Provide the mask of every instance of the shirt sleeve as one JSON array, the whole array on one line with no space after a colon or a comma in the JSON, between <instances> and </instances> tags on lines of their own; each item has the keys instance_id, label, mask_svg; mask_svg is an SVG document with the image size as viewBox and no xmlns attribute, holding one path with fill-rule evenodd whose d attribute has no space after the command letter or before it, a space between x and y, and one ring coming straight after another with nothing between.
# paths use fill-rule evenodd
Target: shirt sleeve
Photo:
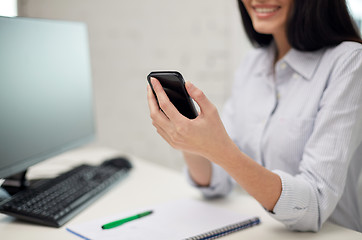
<instances>
[{"instance_id":1,"label":"shirt sleeve","mask_svg":"<svg viewBox=\"0 0 362 240\"><path fill-rule=\"evenodd\" d=\"M210 184L208 187L202 187L196 184L191 177L187 168L185 168L185 173L187 177L187 181L194 187L199 189L204 197L207 198L212 198L225 196L230 193L233 188L234 187L235 183L226 171L219 166L213 163L212 164L212 176Z\"/></svg>"},{"instance_id":2,"label":"shirt sleeve","mask_svg":"<svg viewBox=\"0 0 362 240\"><path fill-rule=\"evenodd\" d=\"M200 190L204 197L208 198L219 197L225 196L231 192L236 183L226 171L222 168L216 164L212 163L212 172L210 185L207 187L201 187L196 184L192 179L189 173L187 168L185 168L185 172L188 182L194 187ZM234 119L233 120L234 114L234 109L233 100L231 96L224 106L221 115L221 119L228 134L231 139L235 142L237 137L235 136L236 132L233 125ZM240 67L236 73L235 79L237 79L241 71Z\"/></svg>"},{"instance_id":3,"label":"shirt sleeve","mask_svg":"<svg viewBox=\"0 0 362 240\"><path fill-rule=\"evenodd\" d=\"M351 158L361 144L362 139L362 52L361 49L347 52L337 61L320 102L319 109L316 119L313 132L305 147L299 170L299 174L294 176L279 170L273 171L280 176L282 184L282 193L270 216L284 223L290 230L307 231L318 231L323 223L327 220L335 208L343 193Z\"/></svg>"}]
</instances>

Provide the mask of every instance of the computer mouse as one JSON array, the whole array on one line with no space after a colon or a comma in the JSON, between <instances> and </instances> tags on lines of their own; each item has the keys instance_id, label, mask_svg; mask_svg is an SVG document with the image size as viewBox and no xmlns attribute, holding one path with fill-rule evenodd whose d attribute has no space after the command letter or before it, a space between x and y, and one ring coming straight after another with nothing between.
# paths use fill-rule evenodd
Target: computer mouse
<instances>
[{"instance_id":1,"label":"computer mouse","mask_svg":"<svg viewBox=\"0 0 362 240\"><path fill-rule=\"evenodd\" d=\"M115 157L104 161L102 164L103 165L110 165L119 168L123 169L121 168L131 169L132 167L132 165L128 158L121 156L117 157Z\"/></svg>"}]
</instances>

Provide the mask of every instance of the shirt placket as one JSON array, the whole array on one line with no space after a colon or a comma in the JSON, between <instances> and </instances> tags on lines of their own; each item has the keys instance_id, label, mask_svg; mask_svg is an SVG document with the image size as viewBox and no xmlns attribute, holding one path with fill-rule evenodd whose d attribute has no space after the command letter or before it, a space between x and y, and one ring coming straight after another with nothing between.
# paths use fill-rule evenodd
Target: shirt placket
<instances>
[{"instance_id":1,"label":"shirt placket","mask_svg":"<svg viewBox=\"0 0 362 240\"><path fill-rule=\"evenodd\" d=\"M270 94L265 98L265 104L264 119L263 119L261 124L260 135L258 143L259 144L258 149L258 158L259 158L262 165L265 166L265 163L263 153L263 144L265 137L265 133L268 126L269 126L270 120L278 105L279 100L278 99L278 93L276 84L274 80L274 75L270 74L267 79L266 83Z\"/></svg>"},{"instance_id":2,"label":"shirt placket","mask_svg":"<svg viewBox=\"0 0 362 240\"><path fill-rule=\"evenodd\" d=\"M272 119L276 112L278 108L280 100L280 94L279 87L281 83L285 80L285 77L287 69L287 65L284 61L277 64L276 65L274 70L274 74L271 74L271 75L268 82L269 89L270 88L273 101L273 104L271 104L271 108L268 110L268 114L266 119L265 122L260 140L260 144L259 151L261 162L263 166L267 167L268 163L265 160L265 151L263 150L265 145L268 141L268 128L271 127Z\"/></svg>"}]
</instances>

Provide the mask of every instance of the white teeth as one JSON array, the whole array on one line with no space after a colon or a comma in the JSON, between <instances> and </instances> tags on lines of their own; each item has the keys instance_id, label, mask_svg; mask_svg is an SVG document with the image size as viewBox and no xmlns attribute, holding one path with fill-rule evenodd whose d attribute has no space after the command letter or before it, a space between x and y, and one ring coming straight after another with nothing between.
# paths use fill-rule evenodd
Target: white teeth
<instances>
[{"instance_id":1,"label":"white teeth","mask_svg":"<svg viewBox=\"0 0 362 240\"><path fill-rule=\"evenodd\" d=\"M277 7L275 8L255 8L255 10L259 13L269 13L274 12L279 8Z\"/></svg>"}]
</instances>

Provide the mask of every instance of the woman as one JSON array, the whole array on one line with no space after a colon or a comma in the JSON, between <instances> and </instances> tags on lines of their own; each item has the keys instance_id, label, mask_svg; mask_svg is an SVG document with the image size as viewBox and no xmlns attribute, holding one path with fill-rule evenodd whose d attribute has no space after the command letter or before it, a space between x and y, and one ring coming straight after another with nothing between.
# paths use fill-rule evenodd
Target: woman
<instances>
[{"instance_id":1,"label":"woman","mask_svg":"<svg viewBox=\"0 0 362 240\"><path fill-rule=\"evenodd\" d=\"M303 231L318 231L327 219L335 223L355 230L362 231L358 206L357 184L362 164L362 50L361 39L352 22L344 0L244 0L238 2L246 31L252 43L257 46L245 59L236 74L232 95L226 104L221 119L215 107L199 89L189 82L185 83L187 91L200 107L200 114L194 121L183 117L170 102L156 78L151 81L158 99L161 111L152 92L148 86L148 99L151 117L158 132L171 146L182 151L187 164L190 181L203 192L206 197L223 196L231 190L234 180L252 196L276 219L284 223L289 229Z\"/></svg>"}]
</instances>

